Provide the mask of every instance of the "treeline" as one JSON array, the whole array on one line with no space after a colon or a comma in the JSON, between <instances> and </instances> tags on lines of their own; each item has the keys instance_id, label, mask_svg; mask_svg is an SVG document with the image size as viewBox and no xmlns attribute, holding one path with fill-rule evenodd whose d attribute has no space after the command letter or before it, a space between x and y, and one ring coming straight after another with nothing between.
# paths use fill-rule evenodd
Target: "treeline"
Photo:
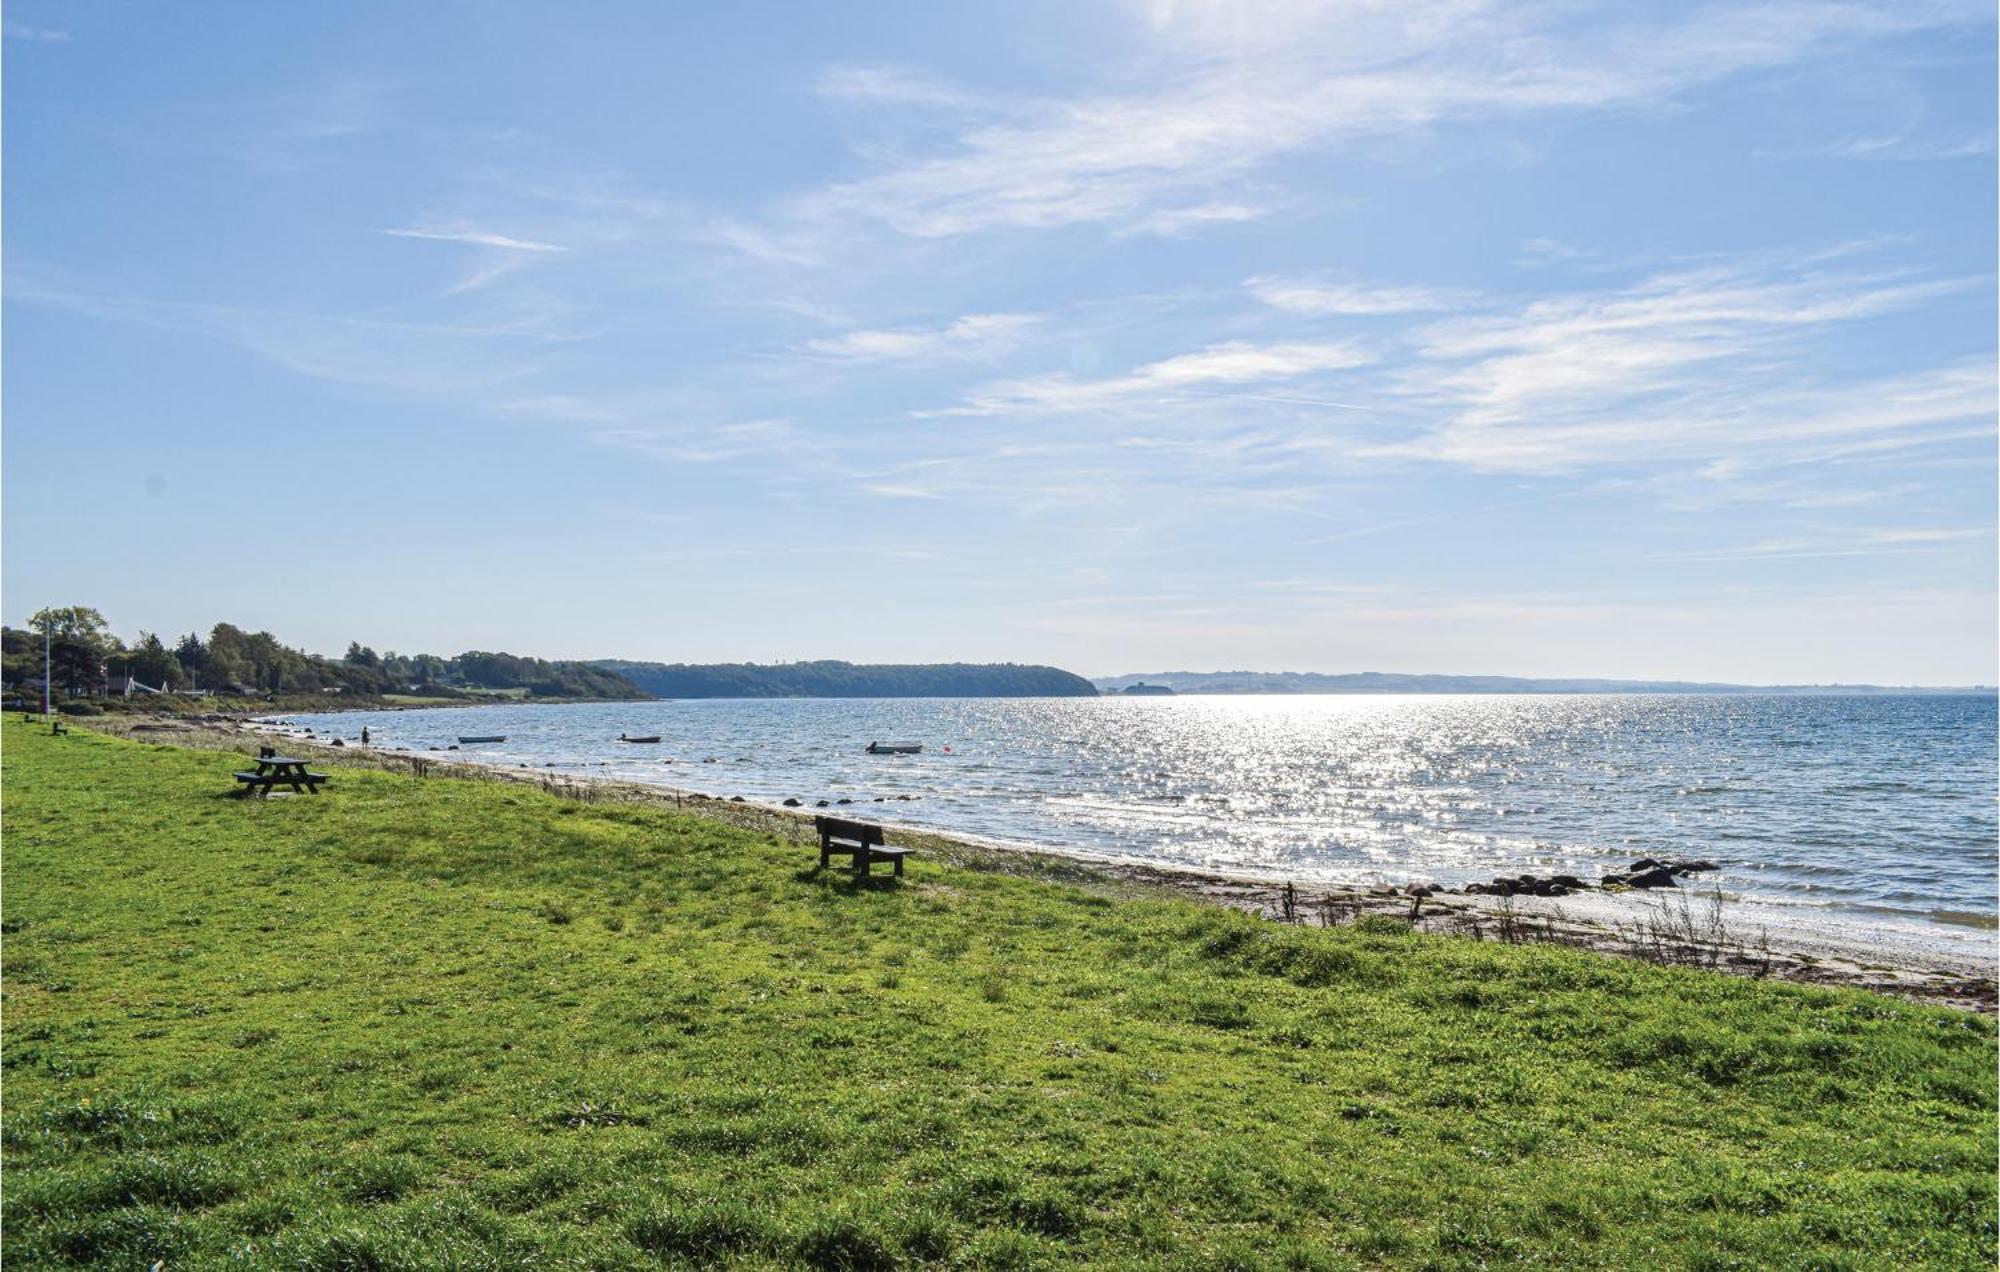
<instances>
[{"instance_id":1,"label":"treeline","mask_svg":"<svg viewBox=\"0 0 2000 1272\"><path fill-rule=\"evenodd\" d=\"M857 664L841 661L816 661L781 664L678 664L601 660L594 665L618 674L651 695L668 698L895 697L1096 697L1097 689L1085 678L1053 667L1015 664Z\"/></svg>"},{"instance_id":2,"label":"treeline","mask_svg":"<svg viewBox=\"0 0 2000 1272\"><path fill-rule=\"evenodd\" d=\"M200 690L224 695L331 694L371 697L394 693L449 698L475 696L482 692L519 691L545 698L642 698L648 695L617 674L584 662L548 660L474 650L450 658L427 654L381 653L355 642L341 659L329 658L283 644L269 632L247 632L229 623L217 623L206 636L190 632L171 643L143 629L128 643L112 633L102 613L88 606L43 609L22 629L0 626L0 673L11 691L41 687L46 646L55 691L71 697L94 695L129 678L150 689L172 691Z\"/></svg>"}]
</instances>

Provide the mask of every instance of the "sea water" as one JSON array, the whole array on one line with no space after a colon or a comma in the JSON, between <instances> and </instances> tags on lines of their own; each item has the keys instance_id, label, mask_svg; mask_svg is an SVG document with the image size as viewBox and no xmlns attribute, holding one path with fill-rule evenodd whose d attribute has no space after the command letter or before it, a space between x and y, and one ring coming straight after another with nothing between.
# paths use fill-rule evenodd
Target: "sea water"
<instances>
[{"instance_id":1,"label":"sea water","mask_svg":"<svg viewBox=\"0 0 2000 1272\"><path fill-rule=\"evenodd\" d=\"M1598 875L1642 857L1711 859L1723 867L1712 879L1736 896L1855 917L1992 927L1996 912L1996 700L1994 696L1511 696L1507 695L1031 699L716 700L425 709L284 717L298 725L420 752L452 746L460 735L505 734L505 744L466 746L456 756L556 773L618 778L770 803L794 798L860 817L1091 855L1309 881L1456 884L1516 873ZM869 756L871 739L922 741L921 755ZM660 745L620 744L619 733L663 736Z\"/></svg>"}]
</instances>

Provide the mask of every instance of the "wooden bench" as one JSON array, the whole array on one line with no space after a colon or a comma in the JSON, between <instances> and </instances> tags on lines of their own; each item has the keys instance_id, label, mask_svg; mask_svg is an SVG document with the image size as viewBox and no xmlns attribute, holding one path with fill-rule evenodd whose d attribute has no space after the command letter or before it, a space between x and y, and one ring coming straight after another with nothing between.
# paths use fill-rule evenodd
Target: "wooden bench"
<instances>
[{"instance_id":1,"label":"wooden bench","mask_svg":"<svg viewBox=\"0 0 2000 1272\"><path fill-rule=\"evenodd\" d=\"M885 845L883 826L824 816L817 816L814 820L820 843L820 868L826 869L833 854L848 854L856 874L869 875L875 859L893 862L893 875L900 877L903 873L903 861L912 849Z\"/></svg>"}]
</instances>

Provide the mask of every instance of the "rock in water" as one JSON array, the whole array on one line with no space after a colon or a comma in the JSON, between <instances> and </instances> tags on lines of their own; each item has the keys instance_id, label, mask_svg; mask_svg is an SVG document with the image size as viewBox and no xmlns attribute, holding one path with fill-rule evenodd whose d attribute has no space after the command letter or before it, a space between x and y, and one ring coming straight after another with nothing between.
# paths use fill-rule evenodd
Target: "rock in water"
<instances>
[{"instance_id":1,"label":"rock in water","mask_svg":"<svg viewBox=\"0 0 2000 1272\"><path fill-rule=\"evenodd\" d=\"M1623 881L1629 886L1635 888L1676 887L1678 886L1671 872L1663 868L1655 868L1631 874Z\"/></svg>"}]
</instances>

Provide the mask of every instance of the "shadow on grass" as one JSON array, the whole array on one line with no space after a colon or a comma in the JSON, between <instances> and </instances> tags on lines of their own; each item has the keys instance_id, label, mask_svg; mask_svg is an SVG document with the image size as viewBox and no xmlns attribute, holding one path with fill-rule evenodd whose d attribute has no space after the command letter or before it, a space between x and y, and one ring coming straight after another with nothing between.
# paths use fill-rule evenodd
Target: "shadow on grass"
<instances>
[{"instance_id":1,"label":"shadow on grass","mask_svg":"<svg viewBox=\"0 0 2000 1272\"><path fill-rule=\"evenodd\" d=\"M850 870L814 865L794 872L794 879L801 883L815 885L832 892L851 894L867 891L876 892L892 891L900 887L903 881L901 877L892 874L880 875L875 874L861 875Z\"/></svg>"}]
</instances>

